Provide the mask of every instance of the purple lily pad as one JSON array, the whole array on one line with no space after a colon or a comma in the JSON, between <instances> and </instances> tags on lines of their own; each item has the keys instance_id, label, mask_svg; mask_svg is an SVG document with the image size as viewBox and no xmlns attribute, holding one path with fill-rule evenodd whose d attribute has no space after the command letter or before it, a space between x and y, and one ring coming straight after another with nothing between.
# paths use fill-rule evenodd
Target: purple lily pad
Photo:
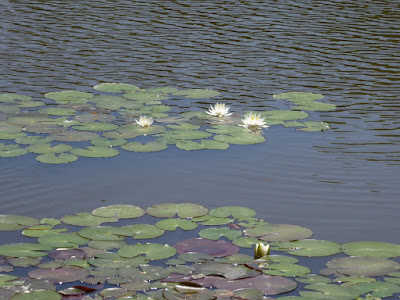
<instances>
[{"instance_id":1,"label":"purple lily pad","mask_svg":"<svg viewBox=\"0 0 400 300\"><path fill-rule=\"evenodd\" d=\"M178 254L188 253L191 252L207 254L216 257L223 257L235 254L239 252L239 247L229 242L222 240L216 240L218 241L213 240L198 238L194 238L178 242L175 246Z\"/></svg>"},{"instance_id":2,"label":"purple lily pad","mask_svg":"<svg viewBox=\"0 0 400 300\"><path fill-rule=\"evenodd\" d=\"M218 280L215 284L216 288L234 291L233 290L250 288L251 289L255 289L261 291L265 295L274 295L283 293L288 292L293 290L297 288L297 283L290 279L278 276L260 275L255 277L235 280L230 281L222 279L223 280Z\"/></svg>"},{"instance_id":3,"label":"purple lily pad","mask_svg":"<svg viewBox=\"0 0 400 300\"><path fill-rule=\"evenodd\" d=\"M65 260L74 259L84 259L86 255L86 252L82 250L78 249L58 249L60 250L55 250L51 251L48 255L50 258L57 259Z\"/></svg>"},{"instance_id":4,"label":"purple lily pad","mask_svg":"<svg viewBox=\"0 0 400 300\"><path fill-rule=\"evenodd\" d=\"M66 266L61 268L53 269L37 269L30 272L27 274L32 278L41 279L45 279L51 282L56 283L74 282L85 278L89 276L89 272L83 268L77 267L70 267Z\"/></svg>"}]
</instances>

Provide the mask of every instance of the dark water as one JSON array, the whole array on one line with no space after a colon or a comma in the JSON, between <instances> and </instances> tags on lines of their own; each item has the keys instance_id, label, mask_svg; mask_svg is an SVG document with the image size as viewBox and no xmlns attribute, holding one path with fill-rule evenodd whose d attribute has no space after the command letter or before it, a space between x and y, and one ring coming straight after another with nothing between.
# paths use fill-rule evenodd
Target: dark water
<instances>
[{"instance_id":1,"label":"dark water","mask_svg":"<svg viewBox=\"0 0 400 300\"><path fill-rule=\"evenodd\" d=\"M400 82L399 78L400 6L396 1L154 1L10 1L0 0L0 92L19 92L38 98L45 92L74 89L88 91L99 82L122 82L134 84L144 88L164 86L216 89L222 93L220 100L230 104L238 112L253 109L285 108L284 103L273 99L272 94L291 91L317 92L325 95L324 101L338 105L336 112L311 112L311 119L329 122L333 130L322 133L301 132L275 125L266 131L267 142L259 145L245 146L231 146L228 150L187 152L172 147L160 153L138 154L123 152L118 157L107 159L82 159L71 165L53 166L39 164L31 154L13 159L1 159L0 188L1 213L56 217L113 203L131 203L143 207L162 202L195 202L211 207L227 205L241 205L256 209L259 217L275 223L286 223L306 226L313 230L316 238L341 242L353 240L371 240L399 242L400 174ZM206 108L208 103L194 102L186 106Z\"/></svg>"}]
</instances>

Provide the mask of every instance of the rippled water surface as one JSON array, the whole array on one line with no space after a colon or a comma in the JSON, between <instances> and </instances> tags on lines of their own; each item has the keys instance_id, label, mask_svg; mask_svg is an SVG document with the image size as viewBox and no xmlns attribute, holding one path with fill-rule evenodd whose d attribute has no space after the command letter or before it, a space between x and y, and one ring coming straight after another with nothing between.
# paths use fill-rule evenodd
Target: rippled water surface
<instances>
[{"instance_id":1,"label":"rippled water surface","mask_svg":"<svg viewBox=\"0 0 400 300\"><path fill-rule=\"evenodd\" d=\"M226 151L198 151L186 152L172 147L160 153L142 154L122 152L118 157L106 159L80 159L74 164L55 166L38 164L29 154L16 159L1 159L0 194L2 213L57 217L113 203L130 203L145 207L162 202L195 202L210 207L229 205L247 206L257 210L257 216L275 223L287 223L305 226L313 230L316 238L338 241L367 240L399 242L400 174L400 82L399 77L400 5L393 1L125 1L12 1L0 0L0 92L16 92L40 98L45 92L67 90L90 91L93 85L103 82L122 82L134 84L143 88L166 86L182 88L205 88L218 90L223 95L217 100L229 103L234 111L276 109L286 108L285 104L272 98L273 94L292 91L323 93L325 102L336 104L338 109L332 112L310 112L311 119L329 122L332 129L326 132L301 132L275 125L266 131L267 143L248 146L232 146ZM184 111L191 107L207 109L209 103L195 101L177 106Z\"/></svg>"}]
</instances>

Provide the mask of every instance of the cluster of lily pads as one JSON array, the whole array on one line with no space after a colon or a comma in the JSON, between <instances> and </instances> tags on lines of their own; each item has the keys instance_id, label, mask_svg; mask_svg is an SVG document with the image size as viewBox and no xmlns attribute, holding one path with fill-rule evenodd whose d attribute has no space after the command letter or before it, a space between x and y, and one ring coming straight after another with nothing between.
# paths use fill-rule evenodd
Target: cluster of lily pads
<instances>
[{"instance_id":1,"label":"cluster of lily pads","mask_svg":"<svg viewBox=\"0 0 400 300\"><path fill-rule=\"evenodd\" d=\"M163 104L163 101L174 101L196 99L208 99L219 96L219 92L205 89L192 89L180 90L170 87L142 89L134 85L119 83L102 83L94 87L95 93L76 91L47 92L44 99L33 99L29 96L15 93L0 93L0 141L0 157L17 157L29 153L39 154L35 157L39 162L53 164L71 163L81 157L112 157L119 154L120 149L135 152L149 152L165 150L170 144L186 151L204 149L227 149L230 144L253 144L265 142L265 137L245 124L256 118L261 129L270 125L282 125L286 127L295 127L304 131L323 131L330 128L326 122L312 121L298 122L310 116L305 111L335 110L335 105L317 102L324 97L319 94L300 92L291 92L274 95L274 99L285 100L295 104L290 110L268 110L250 114L228 113L229 108L223 103L218 103L209 110L199 110L182 112L172 111L170 106Z\"/></svg>"},{"instance_id":2,"label":"cluster of lily pads","mask_svg":"<svg viewBox=\"0 0 400 300\"><path fill-rule=\"evenodd\" d=\"M133 205L112 205L98 208L89 213L80 213L65 216L59 220L52 218L38 219L26 216L0 215L0 231L21 230L26 242L0 245L0 298L16 300L43 299L246 299L279 299L283 300L306 299L378 299L400 294L400 264L396 261L400 255L400 245L380 242L352 242L343 244L322 240L311 239L313 232L303 227L286 224L271 224L264 220L255 218L255 211L245 207L231 206L208 209L198 204L184 203L179 204L163 203L143 209ZM320 270L315 268L324 259L326 267Z\"/></svg>"}]
</instances>

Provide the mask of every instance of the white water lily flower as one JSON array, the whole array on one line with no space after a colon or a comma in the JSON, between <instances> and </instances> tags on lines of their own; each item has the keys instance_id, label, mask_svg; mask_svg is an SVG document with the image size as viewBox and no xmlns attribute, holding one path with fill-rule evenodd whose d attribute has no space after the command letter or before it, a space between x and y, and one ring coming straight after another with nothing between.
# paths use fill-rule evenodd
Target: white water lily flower
<instances>
[{"instance_id":1,"label":"white water lily flower","mask_svg":"<svg viewBox=\"0 0 400 300\"><path fill-rule=\"evenodd\" d=\"M270 250L270 246L269 244L257 243L255 249L254 259L258 259L266 255L269 255Z\"/></svg>"},{"instance_id":2,"label":"white water lily flower","mask_svg":"<svg viewBox=\"0 0 400 300\"><path fill-rule=\"evenodd\" d=\"M245 114L243 119L242 120L243 124L241 124L237 125L245 128L252 129L267 128L270 126L266 125L265 118L265 116L260 115L262 114L251 113L247 113L249 114Z\"/></svg>"},{"instance_id":3,"label":"white water lily flower","mask_svg":"<svg viewBox=\"0 0 400 300\"><path fill-rule=\"evenodd\" d=\"M140 116L139 120L135 119L136 123L142 127L146 127L150 126L154 121L154 118L150 117L142 116Z\"/></svg>"},{"instance_id":4,"label":"white water lily flower","mask_svg":"<svg viewBox=\"0 0 400 300\"><path fill-rule=\"evenodd\" d=\"M206 113L213 116L221 117L228 116L232 115L232 113L229 113L230 106L228 106L224 103L216 103L214 107L211 105L210 104L210 108Z\"/></svg>"}]
</instances>

